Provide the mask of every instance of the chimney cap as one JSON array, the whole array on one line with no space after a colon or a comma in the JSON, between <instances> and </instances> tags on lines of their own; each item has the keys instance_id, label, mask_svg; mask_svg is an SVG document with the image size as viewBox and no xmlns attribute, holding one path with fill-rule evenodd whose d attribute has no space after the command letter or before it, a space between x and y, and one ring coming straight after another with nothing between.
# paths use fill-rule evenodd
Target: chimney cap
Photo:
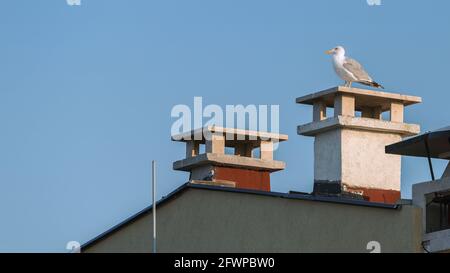
<instances>
[{"instance_id":1,"label":"chimney cap","mask_svg":"<svg viewBox=\"0 0 450 273\"><path fill-rule=\"evenodd\" d=\"M205 133L217 134L222 135L232 136L232 140L236 140L257 141L263 140L268 141L282 142L288 140L288 135L281 134L268 132L248 130L232 128L228 128L216 126L207 126L205 127L196 129L176 135L172 136L172 141L176 141L185 142L189 141L194 140L201 142L205 142ZM201 136L201 139L198 137Z\"/></svg>"},{"instance_id":2,"label":"chimney cap","mask_svg":"<svg viewBox=\"0 0 450 273\"><path fill-rule=\"evenodd\" d=\"M173 163L173 170L189 171L198 170L203 166L217 166L260 171L271 172L282 170L285 168L285 162L274 160L273 155L279 143L287 140L289 136L276 133L272 133L214 126L208 126L206 127L197 129L178 135L172 137L172 141L178 141L186 143L186 158ZM259 155L254 155L253 150L259 147ZM225 147L234 148L234 153L230 154L231 150L226 151ZM205 144L204 152L200 150L200 144Z\"/></svg>"},{"instance_id":3,"label":"chimney cap","mask_svg":"<svg viewBox=\"0 0 450 273\"><path fill-rule=\"evenodd\" d=\"M344 95L349 95L355 97L355 109L359 111L366 107L381 107L383 111L389 111L391 102L398 102L406 106L416 104L422 102L421 97L400 94L396 93L384 92L379 91L355 88L351 88L342 86L338 86L297 98L295 103L313 105L317 101L321 100L324 101L327 107L334 107L334 97L341 94Z\"/></svg>"}]
</instances>

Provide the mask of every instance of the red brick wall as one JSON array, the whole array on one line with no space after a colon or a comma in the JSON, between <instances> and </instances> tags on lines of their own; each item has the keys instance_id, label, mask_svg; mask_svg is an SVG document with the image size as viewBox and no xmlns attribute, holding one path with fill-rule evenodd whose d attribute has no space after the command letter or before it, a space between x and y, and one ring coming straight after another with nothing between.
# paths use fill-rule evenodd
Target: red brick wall
<instances>
[{"instance_id":1,"label":"red brick wall","mask_svg":"<svg viewBox=\"0 0 450 273\"><path fill-rule=\"evenodd\" d=\"M215 179L232 181L236 183L236 188L248 189L266 191L270 191L270 173L267 171L261 171L242 169L226 167L215 167Z\"/></svg>"}]
</instances>

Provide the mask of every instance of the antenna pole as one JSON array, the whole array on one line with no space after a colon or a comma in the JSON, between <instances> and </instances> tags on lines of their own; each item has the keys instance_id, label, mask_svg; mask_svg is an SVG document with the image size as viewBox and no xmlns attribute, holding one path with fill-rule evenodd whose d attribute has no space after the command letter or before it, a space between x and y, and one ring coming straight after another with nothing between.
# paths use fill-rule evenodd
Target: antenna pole
<instances>
[{"instance_id":1,"label":"antenna pole","mask_svg":"<svg viewBox=\"0 0 450 273\"><path fill-rule=\"evenodd\" d=\"M156 233L156 162L154 159L152 162L152 206L153 226L153 253L156 253L156 238L157 240Z\"/></svg>"}]
</instances>

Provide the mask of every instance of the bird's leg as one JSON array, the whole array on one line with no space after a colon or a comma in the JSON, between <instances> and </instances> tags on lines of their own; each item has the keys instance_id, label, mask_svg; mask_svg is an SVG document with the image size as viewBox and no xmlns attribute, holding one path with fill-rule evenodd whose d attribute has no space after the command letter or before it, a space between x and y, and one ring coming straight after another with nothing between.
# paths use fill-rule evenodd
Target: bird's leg
<instances>
[{"instance_id":1,"label":"bird's leg","mask_svg":"<svg viewBox=\"0 0 450 273\"><path fill-rule=\"evenodd\" d=\"M349 81L349 83L348 87L351 88L352 82L353 81Z\"/></svg>"},{"instance_id":2,"label":"bird's leg","mask_svg":"<svg viewBox=\"0 0 450 273\"><path fill-rule=\"evenodd\" d=\"M349 87L350 82L349 81L345 81L344 84L345 87Z\"/></svg>"}]
</instances>

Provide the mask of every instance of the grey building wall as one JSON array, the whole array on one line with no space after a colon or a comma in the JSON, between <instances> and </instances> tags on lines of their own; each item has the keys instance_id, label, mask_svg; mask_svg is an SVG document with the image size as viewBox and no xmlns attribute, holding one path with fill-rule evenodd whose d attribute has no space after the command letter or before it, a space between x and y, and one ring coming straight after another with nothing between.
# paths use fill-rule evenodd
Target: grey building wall
<instances>
[{"instance_id":1,"label":"grey building wall","mask_svg":"<svg viewBox=\"0 0 450 273\"><path fill-rule=\"evenodd\" d=\"M369 252L366 248L368 241L378 241L381 245L381 252L422 252L421 237L422 233L421 210L410 205L404 205L399 209L392 209L369 207L313 201L292 199L244 193L188 188L169 200L158 206L157 214L158 220L157 225L158 235L157 248L158 252ZM83 252L152 252L152 220L151 213L146 213L140 217L82 249Z\"/></svg>"}]
</instances>

